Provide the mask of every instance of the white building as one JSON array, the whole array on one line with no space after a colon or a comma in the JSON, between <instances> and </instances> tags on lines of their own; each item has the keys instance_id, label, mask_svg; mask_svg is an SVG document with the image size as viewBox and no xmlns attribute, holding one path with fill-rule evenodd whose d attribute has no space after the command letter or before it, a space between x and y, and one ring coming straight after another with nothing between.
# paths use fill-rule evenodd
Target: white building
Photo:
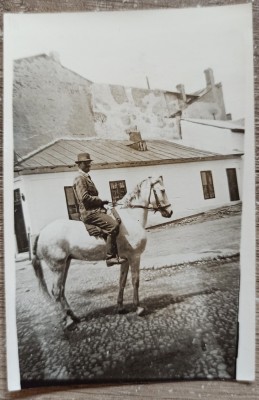
<instances>
[{"instance_id":1,"label":"white building","mask_svg":"<svg viewBox=\"0 0 259 400\"><path fill-rule=\"evenodd\" d=\"M33 239L43 226L57 218L73 218L76 211L71 187L77 171L75 163L78 153L89 152L93 161L91 175L98 189L101 198L115 201L121 198L125 192L131 191L136 184L149 176L163 175L167 195L174 211L173 220L241 200L242 196L242 162L241 153L219 154L187 147L171 142L163 140L153 140L143 141L139 132L131 132L130 140L122 140L118 141L99 139L60 139L25 158L15 169L14 191L15 195L15 228L17 252L28 251L28 235ZM167 221L158 214L149 213L148 226L159 224Z\"/></svg>"},{"instance_id":2,"label":"white building","mask_svg":"<svg viewBox=\"0 0 259 400\"><path fill-rule=\"evenodd\" d=\"M244 150L245 130L244 125L244 121L240 121L224 120L226 121L213 120L182 118L180 122L181 128L181 134L182 138L181 143L184 145L204 150L216 152L222 154L242 153Z\"/></svg>"}]
</instances>

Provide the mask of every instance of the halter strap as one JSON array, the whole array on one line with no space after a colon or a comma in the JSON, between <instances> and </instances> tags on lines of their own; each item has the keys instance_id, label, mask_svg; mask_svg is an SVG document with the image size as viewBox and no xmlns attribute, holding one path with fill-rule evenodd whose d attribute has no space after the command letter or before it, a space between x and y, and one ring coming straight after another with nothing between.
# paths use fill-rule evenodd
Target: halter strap
<instances>
[{"instance_id":1,"label":"halter strap","mask_svg":"<svg viewBox=\"0 0 259 400\"><path fill-rule=\"evenodd\" d=\"M153 208L155 207L144 206L140 205L130 205L124 208L139 208L146 209L156 212L160 210L166 209L167 208L171 206L170 202L169 204L164 205L166 206L161 206L161 205L157 207Z\"/></svg>"},{"instance_id":2,"label":"halter strap","mask_svg":"<svg viewBox=\"0 0 259 400\"><path fill-rule=\"evenodd\" d=\"M124 208L133 208L131 209L138 208L150 210L155 212L166 209L167 208L171 206L171 204L170 203L163 206L161 204L158 198L156 191L153 186L155 185L153 184L152 183L151 188L153 191L156 202L157 207L156 208L148 206L136 205L129 205L126 207ZM118 205L120 204L118 203L117 203Z\"/></svg>"}]
</instances>

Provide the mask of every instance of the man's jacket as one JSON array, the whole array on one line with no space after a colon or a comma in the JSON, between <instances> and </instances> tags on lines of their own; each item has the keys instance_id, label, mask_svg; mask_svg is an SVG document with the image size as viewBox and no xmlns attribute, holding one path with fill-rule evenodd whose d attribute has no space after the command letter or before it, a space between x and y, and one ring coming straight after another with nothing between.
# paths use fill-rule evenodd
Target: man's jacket
<instances>
[{"instance_id":1,"label":"man's jacket","mask_svg":"<svg viewBox=\"0 0 259 400\"><path fill-rule=\"evenodd\" d=\"M103 206L103 202L98 196L98 192L94 184L89 175L80 170L78 175L75 179L73 185L74 192L78 203L81 220L86 223L87 218L91 213L98 212L107 212Z\"/></svg>"}]
</instances>

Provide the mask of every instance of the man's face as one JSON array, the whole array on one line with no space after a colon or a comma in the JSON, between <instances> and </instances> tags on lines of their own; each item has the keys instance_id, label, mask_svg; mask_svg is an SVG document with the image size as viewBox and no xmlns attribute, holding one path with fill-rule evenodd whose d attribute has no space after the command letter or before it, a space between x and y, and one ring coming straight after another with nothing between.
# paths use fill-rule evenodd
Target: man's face
<instances>
[{"instance_id":1,"label":"man's face","mask_svg":"<svg viewBox=\"0 0 259 400\"><path fill-rule=\"evenodd\" d=\"M89 162L87 162L83 161L85 162L81 162L79 163L79 167L83 172L87 173L89 172L91 167L91 163Z\"/></svg>"}]
</instances>

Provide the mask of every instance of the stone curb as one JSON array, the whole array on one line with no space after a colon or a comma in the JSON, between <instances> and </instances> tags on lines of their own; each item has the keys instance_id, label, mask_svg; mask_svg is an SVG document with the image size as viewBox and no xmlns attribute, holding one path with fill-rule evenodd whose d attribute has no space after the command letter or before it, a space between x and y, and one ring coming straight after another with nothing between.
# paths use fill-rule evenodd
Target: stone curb
<instances>
[{"instance_id":1,"label":"stone curb","mask_svg":"<svg viewBox=\"0 0 259 400\"><path fill-rule=\"evenodd\" d=\"M146 269L145 270L151 269L154 270L161 269L169 267L173 267L185 264L193 264L204 261L223 260L230 258L239 257L240 253L235 251L227 251L225 252L210 252L205 254L207 255L197 257L197 254L191 253L183 255L173 255L161 257L152 258L142 258L140 270Z\"/></svg>"}]
</instances>

